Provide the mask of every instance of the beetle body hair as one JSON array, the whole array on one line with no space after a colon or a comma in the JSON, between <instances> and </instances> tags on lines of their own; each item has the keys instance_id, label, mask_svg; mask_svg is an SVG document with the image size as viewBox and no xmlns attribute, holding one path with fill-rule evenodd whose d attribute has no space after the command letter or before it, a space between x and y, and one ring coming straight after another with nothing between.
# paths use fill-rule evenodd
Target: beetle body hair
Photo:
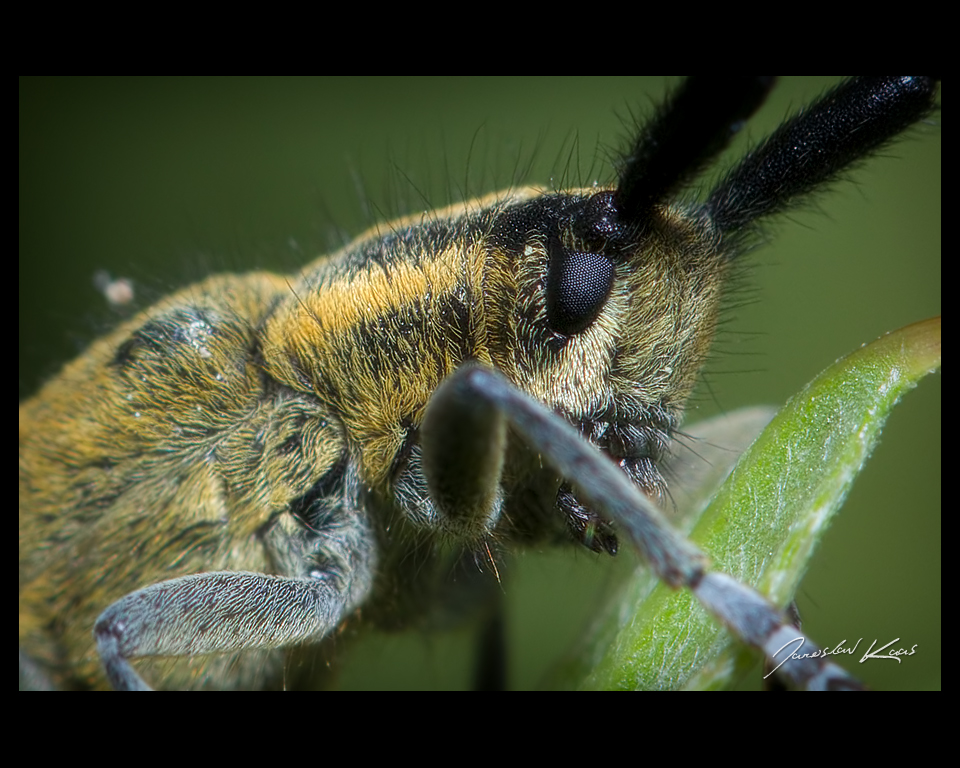
<instances>
[{"instance_id":1,"label":"beetle body hair","mask_svg":"<svg viewBox=\"0 0 960 768\"><path fill-rule=\"evenodd\" d=\"M92 637L85 629L133 583L148 584L202 571L248 571L297 575L304 536L336 536L345 505L363 518L372 577L358 582L351 610L400 581L395 569L408 567L436 534L475 551L497 542L556 543L570 538L566 520L555 512L560 481L529 470L536 457L513 445L498 499L483 499L490 518L465 529L435 507L423 483L418 432L430 394L468 359L494 366L530 395L568 417L593 439L617 446L638 482L657 498L666 498L657 466L709 344L719 302L723 259L697 224L675 209L662 212L662 245L638 249L634 261L620 265L614 295L590 330L570 342L543 330L542 284L549 258L545 236L517 237L517 232L549 232L572 241L567 210L588 198L584 194L544 195L539 190L520 190L434 213L426 223L400 220L307 267L297 281L265 273L215 277L169 297L100 340L20 409L21 510L31 516L21 524L21 609L31 620L21 623L21 643L33 649L57 645L74 662L57 679L103 685ZM165 685L183 688L218 676L188 661L179 666L167 663ZM409 603L374 599L364 608L366 618L393 625L395 612L411 613ZM253 655L249 672L234 658L231 679L243 687L264 674L264 660ZM420 557L416 570L422 574L431 558ZM51 661L63 655L59 649L41 657Z\"/></svg>"}]
</instances>

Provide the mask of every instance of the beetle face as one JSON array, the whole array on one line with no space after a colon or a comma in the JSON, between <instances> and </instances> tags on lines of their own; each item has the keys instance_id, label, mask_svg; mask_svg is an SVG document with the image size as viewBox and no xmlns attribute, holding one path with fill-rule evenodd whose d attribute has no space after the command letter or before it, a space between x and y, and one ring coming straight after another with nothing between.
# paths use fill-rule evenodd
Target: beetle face
<instances>
[{"instance_id":1,"label":"beetle face","mask_svg":"<svg viewBox=\"0 0 960 768\"><path fill-rule=\"evenodd\" d=\"M390 195L377 187L385 169L397 164L440 205L464 186L463 168L470 168L467 194L491 191L512 182L517 157L536 147L533 168L519 180L577 187L611 175L602 162L594 162L594 136L609 144L625 133L610 107L658 99L665 86L656 81L444 81L439 83L298 81L280 84L129 81L21 81L19 355L21 398L80 350L75 341L94 337L104 301L89 285L97 268L136 278L139 289L161 293L210 273L261 266L291 272L329 245L313 234L333 223L354 234L369 223L358 215L351 170L358 170L379 208L392 215ZM706 374L710 387L697 390L688 408L688 422L715 411L755 403L781 403L828 363L879 333L940 312L940 131L922 127L830 190L816 198L816 211L796 212L775 224L770 244L745 258L744 277L751 290L732 294ZM917 654L903 663L876 661L850 666L865 683L876 688L917 687L938 682L940 647L940 381L935 376L902 404L798 594L806 629L824 644L899 637L919 644ZM588 603L610 587L611 561L559 551L550 555L559 572L528 553L511 579L508 601L527 594L526 569L550 585L548 596L531 597L537 608L512 606L511 621L528 615L543 633L531 639L519 630L514 667L524 675L515 685L533 684L546 644L563 646L558 626L574 637L583 624L575 618L544 619L542 612L582 591ZM749 126L748 136L763 137L790 109L813 98L830 83L784 80ZM387 674L406 672L413 677L396 685L445 685L427 672L411 672L387 650L378 652L391 669L371 669L378 685L386 685ZM574 129L580 137L581 178L570 155L568 137ZM384 643L424 647L421 639L389 636ZM729 163L745 151L740 137L723 159ZM415 192L405 192L414 207L422 206ZM284 247L289 238L304 244L297 250ZM479 126L484 126L478 147L472 143Z\"/></svg>"}]
</instances>

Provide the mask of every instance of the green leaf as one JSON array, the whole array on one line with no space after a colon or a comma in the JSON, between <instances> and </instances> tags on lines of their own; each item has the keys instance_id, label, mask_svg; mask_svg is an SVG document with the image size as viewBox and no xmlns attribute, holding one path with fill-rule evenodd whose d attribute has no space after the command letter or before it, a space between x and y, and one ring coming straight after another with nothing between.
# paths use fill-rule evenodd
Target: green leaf
<instances>
[{"instance_id":1,"label":"green leaf","mask_svg":"<svg viewBox=\"0 0 960 768\"><path fill-rule=\"evenodd\" d=\"M876 443L886 418L900 397L928 373L940 368L940 317L892 332L835 363L790 400L751 446L693 526L690 536L712 559L712 567L758 589L783 608L792 600L813 552ZM741 646L703 610L688 590L675 591L656 581L642 564L602 616L584 651L556 675L556 684L593 689L705 689L722 687L736 681L746 665L755 663L756 657Z\"/></svg>"}]
</instances>

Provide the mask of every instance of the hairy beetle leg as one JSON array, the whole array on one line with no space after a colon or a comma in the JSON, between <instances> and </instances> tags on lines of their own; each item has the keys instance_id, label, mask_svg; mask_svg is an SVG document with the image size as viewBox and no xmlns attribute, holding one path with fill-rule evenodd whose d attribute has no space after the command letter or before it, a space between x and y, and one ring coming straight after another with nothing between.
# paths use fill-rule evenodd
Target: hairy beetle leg
<instances>
[{"instance_id":1,"label":"hairy beetle leg","mask_svg":"<svg viewBox=\"0 0 960 768\"><path fill-rule=\"evenodd\" d=\"M308 543L274 530L267 538L274 551L299 550L299 556L287 566L301 575L281 576L250 572L217 571L196 574L160 582L129 594L112 604L98 618L94 630L97 648L112 686L118 690L150 690L128 660L146 656L182 657L254 649L284 648L309 640L317 640L328 634L369 594L374 566L372 551L366 541L370 533L359 516L352 516L350 522L318 528Z\"/></svg>"},{"instance_id":2,"label":"hairy beetle leg","mask_svg":"<svg viewBox=\"0 0 960 768\"><path fill-rule=\"evenodd\" d=\"M796 686L819 690L860 687L842 668L821 658L790 659L782 663L790 642L802 638L805 655L816 656L817 646L784 619L783 615L757 592L724 574L706 571L706 555L671 527L654 503L638 489L606 454L581 437L572 426L490 368L469 364L458 369L433 393L425 422L430 424L433 414L445 413L443 439L451 441L457 420L448 418L456 410L474 415L493 408L563 477L573 482L581 499L626 533L659 578L676 588L688 587L709 612L721 621L738 639L762 651L777 669ZM434 464L425 461L424 470L429 484L434 483ZM466 484L478 481L476 474ZM498 476L486 480L495 484Z\"/></svg>"}]
</instances>

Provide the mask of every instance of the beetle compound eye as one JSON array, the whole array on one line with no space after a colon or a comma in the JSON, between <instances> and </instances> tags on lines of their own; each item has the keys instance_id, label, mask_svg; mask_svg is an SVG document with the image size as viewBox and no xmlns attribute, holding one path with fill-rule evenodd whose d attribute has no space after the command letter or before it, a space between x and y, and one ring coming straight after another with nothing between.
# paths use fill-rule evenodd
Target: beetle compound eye
<instances>
[{"instance_id":1,"label":"beetle compound eye","mask_svg":"<svg viewBox=\"0 0 960 768\"><path fill-rule=\"evenodd\" d=\"M596 319L612 288L614 277L614 264L608 257L601 254L566 250L558 241L552 241L549 248L550 262L546 287L546 305L548 322L552 330L565 335L572 335L582 332Z\"/></svg>"}]
</instances>

